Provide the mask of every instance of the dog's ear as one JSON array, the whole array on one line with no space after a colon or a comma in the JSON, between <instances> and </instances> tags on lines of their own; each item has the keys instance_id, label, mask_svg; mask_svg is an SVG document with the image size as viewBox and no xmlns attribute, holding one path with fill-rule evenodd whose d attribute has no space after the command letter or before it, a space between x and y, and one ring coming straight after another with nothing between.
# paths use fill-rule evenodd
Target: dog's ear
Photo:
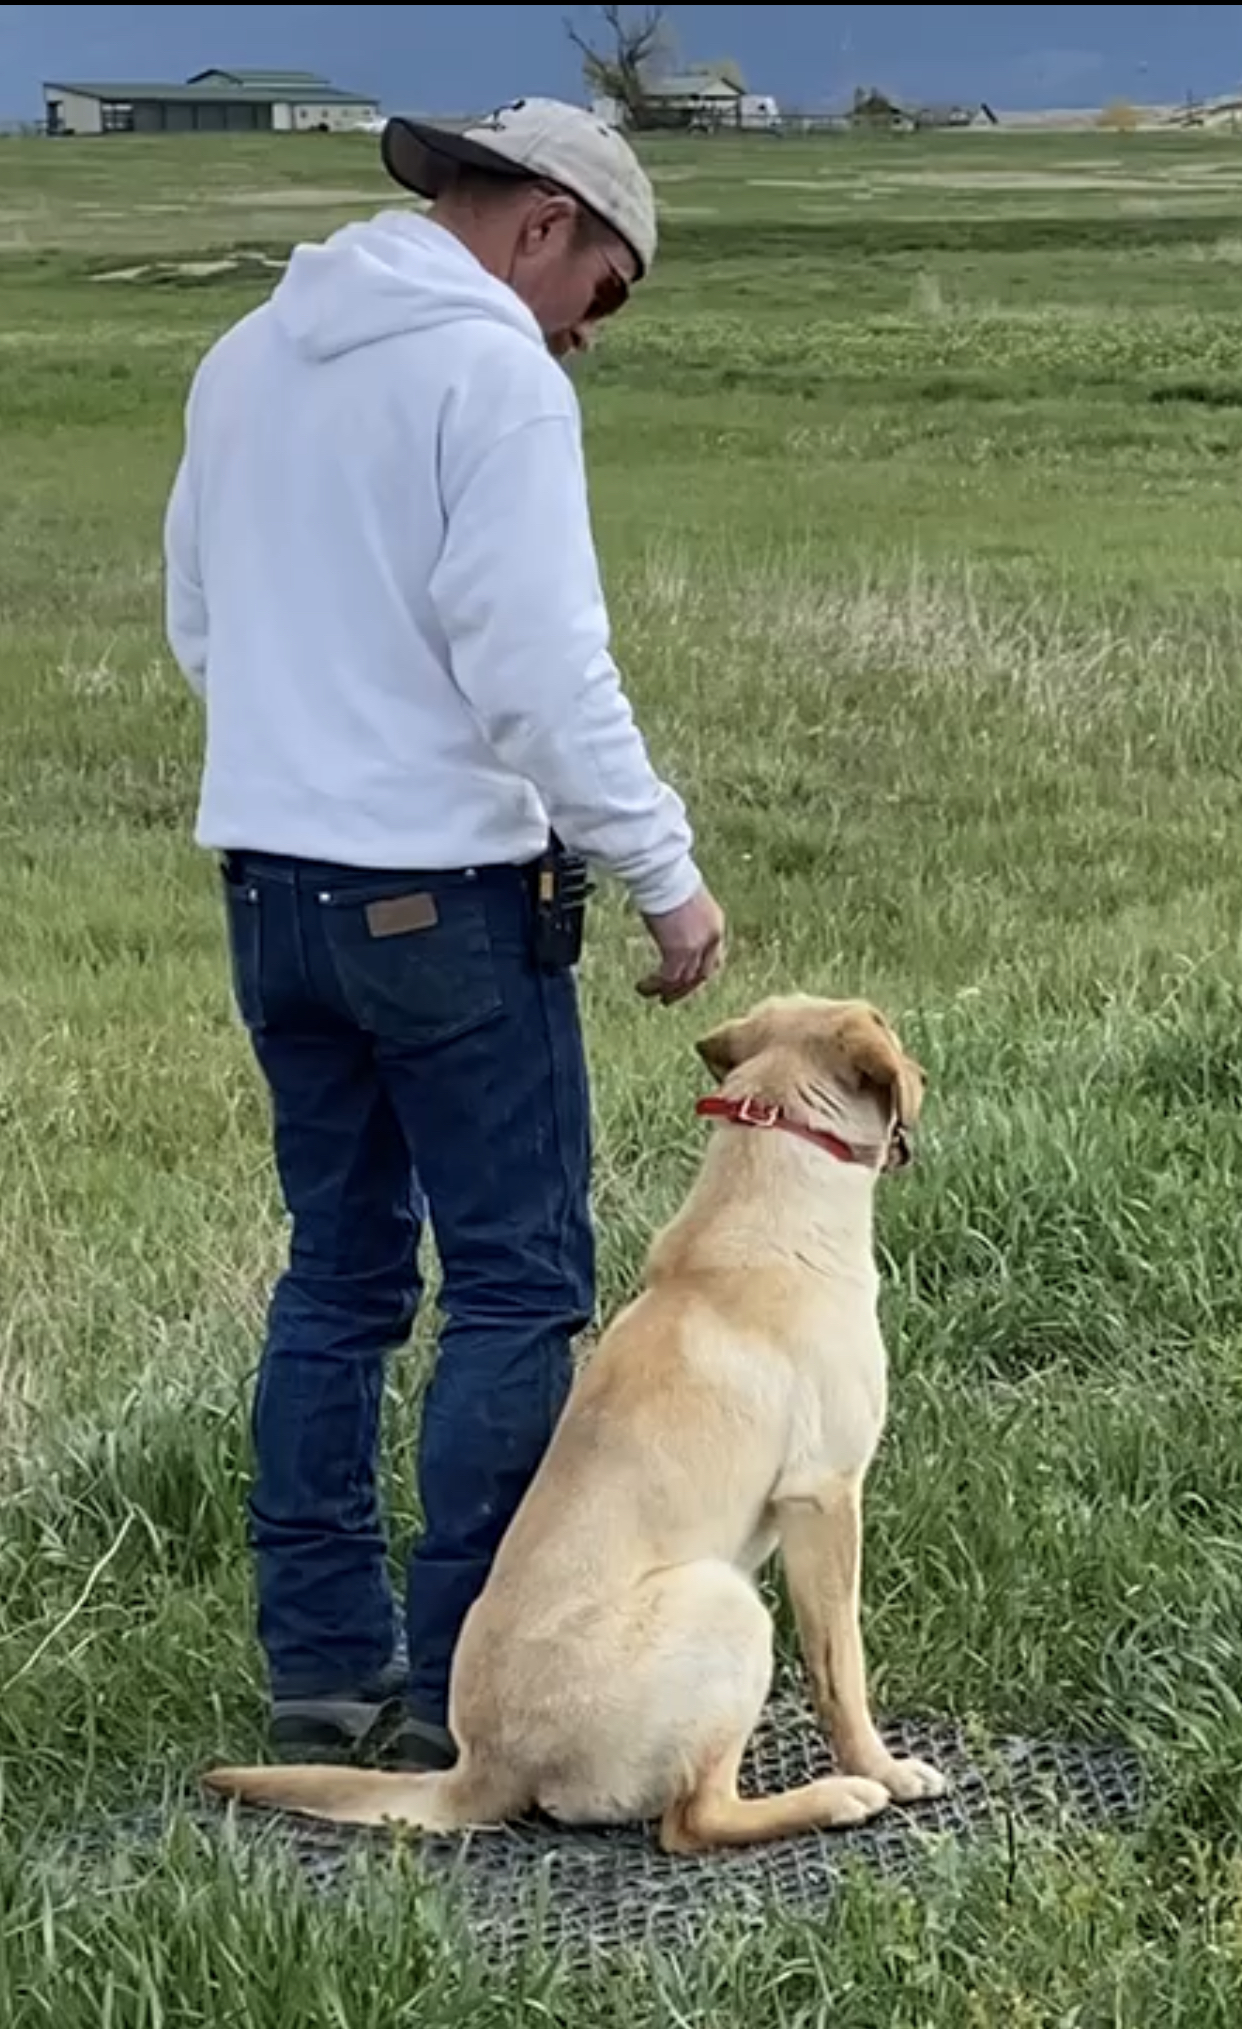
<instances>
[{"instance_id":1,"label":"dog's ear","mask_svg":"<svg viewBox=\"0 0 1242 2029\"><path fill-rule=\"evenodd\" d=\"M927 1074L921 1065L904 1051L887 1022L877 1012L869 1011L851 1024L840 1040L859 1079L876 1087L888 1100L891 1120L899 1135L908 1136L918 1124L927 1084Z\"/></svg>"},{"instance_id":2,"label":"dog's ear","mask_svg":"<svg viewBox=\"0 0 1242 2029\"><path fill-rule=\"evenodd\" d=\"M759 1027L754 1015L729 1019L697 1041L695 1047L697 1054L719 1084L737 1067L755 1054L760 1046Z\"/></svg>"}]
</instances>

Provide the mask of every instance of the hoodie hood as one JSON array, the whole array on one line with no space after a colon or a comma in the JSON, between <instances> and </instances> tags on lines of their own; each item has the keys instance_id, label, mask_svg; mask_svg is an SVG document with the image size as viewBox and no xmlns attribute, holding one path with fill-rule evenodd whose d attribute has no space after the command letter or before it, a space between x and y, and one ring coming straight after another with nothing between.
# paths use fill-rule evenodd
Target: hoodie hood
<instances>
[{"instance_id":1,"label":"hoodie hood","mask_svg":"<svg viewBox=\"0 0 1242 2029\"><path fill-rule=\"evenodd\" d=\"M343 227L321 244L297 245L270 301L274 317L285 338L306 358L323 361L395 336L412 334L466 320L480 319L509 326L543 349L545 339L533 314L509 286L491 275L453 233L424 216L393 211Z\"/></svg>"}]
</instances>

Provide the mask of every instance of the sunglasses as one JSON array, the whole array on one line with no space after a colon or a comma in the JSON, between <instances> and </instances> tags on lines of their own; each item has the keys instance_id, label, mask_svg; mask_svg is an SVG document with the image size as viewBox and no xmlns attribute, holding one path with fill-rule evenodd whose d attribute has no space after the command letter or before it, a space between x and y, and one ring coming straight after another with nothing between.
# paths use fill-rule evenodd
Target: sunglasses
<instances>
[{"instance_id":1,"label":"sunglasses","mask_svg":"<svg viewBox=\"0 0 1242 2029\"><path fill-rule=\"evenodd\" d=\"M596 323L614 315L624 307L630 295L630 284L626 278L604 253L606 271L597 287L588 312L588 321Z\"/></svg>"},{"instance_id":2,"label":"sunglasses","mask_svg":"<svg viewBox=\"0 0 1242 2029\"><path fill-rule=\"evenodd\" d=\"M605 267L605 274L597 285L584 321L592 324L601 322L614 315L624 307L629 298L631 284L609 255L605 247L599 246L595 249L602 257ZM564 198L568 193L558 186L541 182L535 185L540 194ZM577 208L584 216L592 219L598 224L607 224L580 199L574 199Z\"/></svg>"}]
</instances>

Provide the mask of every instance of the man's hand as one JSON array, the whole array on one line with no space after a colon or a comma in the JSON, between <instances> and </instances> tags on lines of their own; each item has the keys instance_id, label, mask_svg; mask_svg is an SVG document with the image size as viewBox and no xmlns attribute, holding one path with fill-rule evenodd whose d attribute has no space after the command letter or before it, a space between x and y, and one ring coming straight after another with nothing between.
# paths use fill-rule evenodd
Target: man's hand
<instances>
[{"instance_id":1,"label":"man's hand","mask_svg":"<svg viewBox=\"0 0 1242 2029\"><path fill-rule=\"evenodd\" d=\"M670 912L645 916L643 920L660 953L660 967L638 983L638 993L668 1005L693 993L720 968L724 957L725 921L722 911L705 886L686 902Z\"/></svg>"}]
</instances>

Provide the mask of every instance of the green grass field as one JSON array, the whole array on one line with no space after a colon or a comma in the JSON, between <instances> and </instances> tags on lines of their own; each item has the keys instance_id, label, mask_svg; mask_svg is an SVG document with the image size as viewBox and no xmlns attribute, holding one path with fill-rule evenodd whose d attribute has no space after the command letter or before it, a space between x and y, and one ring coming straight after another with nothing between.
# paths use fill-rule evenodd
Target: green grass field
<instances>
[{"instance_id":1,"label":"green grass field","mask_svg":"<svg viewBox=\"0 0 1242 2029\"><path fill-rule=\"evenodd\" d=\"M651 1227L672 1209L698 1158L696 1033L772 988L876 995L932 1074L919 1167L880 1196L894 1413L870 1494L865 1626L879 1710L952 1713L990 1730L1124 1737L1146 1757L1153 1801L1141 1830L949 1853L915 1889L857 1879L824 1917L584 1985L553 1965L499 1975L446 1932L409 1866L371 1868L342 1901L316 1901L289 1870L255 1873L179 1815L204 1762L257 1750L262 1716L242 1520L248 1383L283 1234L260 1090L230 1004L211 866L191 846L199 718L161 640L159 532L188 378L203 347L266 290L287 247L387 201L372 141L0 143L0 812L7 878L0 948L0 2024L32 2029L442 2029L518 2023L908 2029L1234 2029L1242 2002L1242 1249L1240 1244L1242 623L1242 149L1228 139L966 136L915 142L665 142L651 153L667 215L659 273L582 373L597 526L624 668L655 755L690 800L706 869L733 921L730 970L698 1004L660 1013L634 995L646 942L612 892L596 913L583 978L599 1125L598 1204L607 1308L627 1292ZM389 1434L396 1545L418 1521L410 1464L421 1349L394 1366ZM83 1863L72 1836L167 1799L167 1839Z\"/></svg>"}]
</instances>

